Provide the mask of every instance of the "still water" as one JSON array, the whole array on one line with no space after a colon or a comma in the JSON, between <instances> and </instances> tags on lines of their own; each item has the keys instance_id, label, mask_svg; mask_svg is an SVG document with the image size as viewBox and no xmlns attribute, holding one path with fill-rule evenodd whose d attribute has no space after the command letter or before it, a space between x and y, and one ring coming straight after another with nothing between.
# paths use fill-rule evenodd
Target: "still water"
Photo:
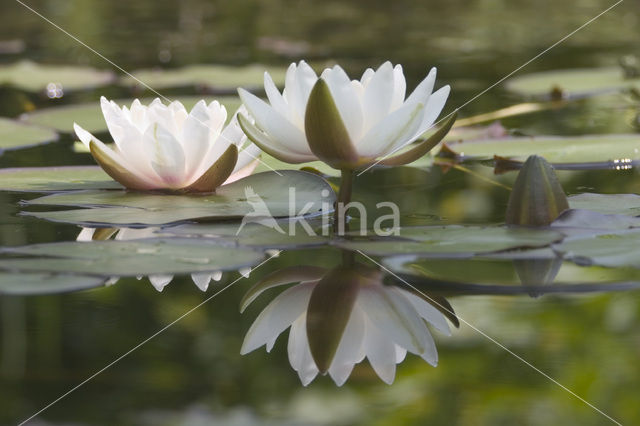
<instances>
[{"instance_id":1,"label":"still water","mask_svg":"<svg viewBox=\"0 0 640 426\"><path fill-rule=\"evenodd\" d=\"M324 247L290 247L252 272L226 271L202 293L188 272L174 277L124 278L90 290L46 295L0 296L0 424L19 424L76 386L85 383L27 424L39 425L383 425L612 424L607 415L623 424L640 424L640 366L640 307L639 274L635 271L539 262L526 264L511 260L418 260L413 270L428 270L428 278L411 281L429 300L402 293L400 277L384 273L374 260ZM126 70L205 63L285 65L304 58L319 66L338 62L354 76L387 60L403 64L411 88L434 66L438 67L438 84L453 86L445 114L460 106L611 5L602 1L328 1L148 1L125 2L32 0L27 4ZM268 353L242 346L256 318L277 298L290 320L282 331L305 311L305 300L324 282L323 292L313 293L339 306L346 300L354 300L364 325L375 321L375 297L398 285L393 297L429 312L420 343L431 348L422 358L409 352L392 375L390 363L360 362L351 371L319 376L290 360L291 353L306 354L284 330ZM357 181L353 196L374 209L377 202L391 200L400 205L402 225L503 223L509 191L494 182L512 185L514 173L494 177L491 167L477 163L460 168L433 166L375 169ZM526 67L522 72L615 64L622 55L638 54L639 18L637 3L627 0ZM26 58L39 62L111 68L108 63L18 3L5 2L0 19L0 62L7 63ZM526 135L573 135L635 132L627 119L628 103L619 100L602 104L595 97L554 109L502 120L504 128ZM21 201L37 198L34 193L0 192L0 241L3 247L76 240L82 227L20 215ZM101 95L114 99L153 95L114 84L99 89L65 93L57 99L0 86L0 115L11 117L45 107L97 101ZM559 171L566 193L640 193L640 181L634 170ZM1 154L0 167L93 165L91 156L71 150L74 138L63 134L56 143ZM524 101L499 85L461 109L464 118ZM243 298L259 279L293 269L300 284L266 291L240 309ZM330 345L335 311L316 311L316 327ZM202 95L202 87L161 91L166 96ZM352 326L350 339L371 339L371 328ZM357 276L360 287L330 287L349 276ZM396 365L404 350L386 344ZM522 279L524 269L539 271L533 280ZM258 343L268 343L280 333L271 334ZM550 378L593 405L581 401ZM111 367L84 383L105 366Z\"/></svg>"}]
</instances>

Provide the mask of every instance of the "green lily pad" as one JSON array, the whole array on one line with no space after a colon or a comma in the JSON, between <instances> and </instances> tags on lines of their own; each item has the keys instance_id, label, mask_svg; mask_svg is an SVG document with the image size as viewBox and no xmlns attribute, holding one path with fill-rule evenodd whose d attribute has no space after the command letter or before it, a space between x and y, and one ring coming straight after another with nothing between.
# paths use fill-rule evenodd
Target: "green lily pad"
<instances>
[{"instance_id":1,"label":"green lily pad","mask_svg":"<svg viewBox=\"0 0 640 426\"><path fill-rule=\"evenodd\" d=\"M583 194L573 195L568 197L569 204L572 209L579 209L588 210L604 214L616 214L637 216L640 215L640 195L632 194L608 194L584 193Z\"/></svg>"},{"instance_id":2,"label":"green lily pad","mask_svg":"<svg viewBox=\"0 0 640 426\"><path fill-rule=\"evenodd\" d=\"M276 85L284 84L286 69L281 67L270 67L257 64L242 66L237 66L206 64L197 64L175 69L146 69L136 70L131 73L136 79L129 76L122 77L120 82L125 85L145 88L140 81L156 90L168 88L191 86L202 86L212 89L223 91L235 91L237 87L252 88L263 88L264 71L269 72Z\"/></svg>"},{"instance_id":3,"label":"green lily pad","mask_svg":"<svg viewBox=\"0 0 640 426\"><path fill-rule=\"evenodd\" d=\"M366 240L355 239L336 243L340 247L351 250L358 250L371 255L384 256L413 253L437 257L468 257L483 253L498 252L508 250L544 247L563 239L563 234L549 229L541 229L498 227L462 226L445 226L406 227L401 229L399 238L390 237L382 238L373 238Z\"/></svg>"},{"instance_id":4,"label":"green lily pad","mask_svg":"<svg viewBox=\"0 0 640 426\"><path fill-rule=\"evenodd\" d=\"M555 264L534 259L522 259L516 260L479 257L468 259L443 259L423 258L411 255L383 258L383 265L422 291L435 291L446 295L453 294L526 294L537 296L547 293L580 293L589 292L620 291L640 288L640 271L629 268L606 268L598 266L579 266L571 262L563 262ZM525 262L529 262L529 268L541 268L540 274L546 274L550 282L531 284L523 281L521 275Z\"/></svg>"},{"instance_id":5,"label":"green lily pad","mask_svg":"<svg viewBox=\"0 0 640 426\"><path fill-rule=\"evenodd\" d=\"M90 276L58 274L36 273L22 273L0 272L0 294L17 295L32 295L57 293L77 291L103 286L106 278Z\"/></svg>"},{"instance_id":6,"label":"green lily pad","mask_svg":"<svg viewBox=\"0 0 640 426\"><path fill-rule=\"evenodd\" d=\"M621 67L605 67L601 68L557 70L528 74L510 79L506 82L506 89L527 96L543 96L560 91L559 95L570 96L576 96L623 89L640 86L640 78L625 78L624 72Z\"/></svg>"},{"instance_id":7,"label":"green lily pad","mask_svg":"<svg viewBox=\"0 0 640 426\"><path fill-rule=\"evenodd\" d=\"M6 150L13 150L27 148L46 143L56 141L58 137L57 133L48 129L44 129L39 127L20 123L10 119L0 118L0 154Z\"/></svg>"},{"instance_id":8,"label":"green lily pad","mask_svg":"<svg viewBox=\"0 0 640 426\"><path fill-rule=\"evenodd\" d=\"M28 123L31 123L55 129L61 132L69 133L73 133L73 123L75 122L91 133L98 133L108 131L106 123L101 110L100 103L97 101L94 102L46 108L22 115L21 119ZM177 100L183 103L189 111L200 99L210 102L216 99L226 107L229 117L240 107L241 103L240 98L231 96L214 98L208 97L204 97L189 96L185 97L170 98L172 101ZM114 101L119 105L125 105L130 106L134 99L118 99ZM154 99L150 98L144 98L140 100L144 104L148 104Z\"/></svg>"},{"instance_id":9,"label":"green lily pad","mask_svg":"<svg viewBox=\"0 0 640 426\"><path fill-rule=\"evenodd\" d=\"M329 210L335 200L335 194L325 180L314 174L298 171L284 170L278 173L270 172L255 174L219 188L215 194L200 195L192 194L171 194L97 190L62 193L55 194L28 201L27 205L43 205L85 207L81 209L45 212L23 212L23 214L58 222L81 224L81 225L134 226L162 225L191 220L236 219L246 217L245 221L252 222L260 220L269 226L276 217L287 217L301 214L316 214L323 209ZM290 192L296 193L290 207Z\"/></svg>"},{"instance_id":10,"label":"green lily pad","mask_svg":"<svg viewBox=\"0 0 640 426\"><path fill-rule=\"evenodd\" d=\"M580 265L598 265L608 267L627 267L640 269L640 230L632 230L630 231L581 237L568 239L559 244L554 245L554 250L559 253L566 259L570 260Z\"/></svg>"},{"instance_id":11,"label":"green lily pad","mask_svg":"<svg viewBox=\"0 0 640 426\"><path fill-rule=\"evenodd\" d=\"M245 224L241 229L238 223L192 224L181 225L163 229L163 234L175 235L184 237L211 238L233 244L244 246L281 249L314 246L326 244L330 241L329 227L324 228L325 235L323 235L322 218L312 218L303 220L309 226L310 230L306 228L301 220L291 219L283 219L275 222L278 228L264 226L260 224L252 223Z\"/></svg>"},{"instance_id":12,"label":"green lily pad","mask_svg":"<svg viewBox=\"0 0 640 426\"><path fill-rule=\"evenodd\" d=\"M593 135L569 137L550 136L528 137L513 137L494 140L490 139L446 144L449 149L463 160L468 159L492 159L495 155L517 161L522 162L531 155L541 156L551 163L558 164L592 163L605 164L609 166L623 168L629 166L632 161L640 160L640 135L634 134L612 134L608 135Z\"/></svg>"},{"instance_id":13,"label":"green lily pad","mask_svg":"<svg viewBox=\"0 0 640 426\"><path fill-rule=\"evenodd\" d=\"M108 240L104 241L79 242L75 241L4 248L3 252L24 255L29 257L5 259L0 260L0 269L15 271L40 272L58 272L95 275L109 277L151 275L184 274L199 272L212 272L238 269L256 264L264 258L262 253L251 249L218 245L205 240L174 238L154 238L145 240L125 241Z\"/></svg>"},{"instance_id":14,"label":"green lily pad","mask_svg":"<svg viewBox=\"0 0 640 426\"><path fill-rule=\"evenodd\" d=\"M39 64L29 61L20 61L15 63L0 66L0 84L6 84L26 91L35 92L46 90L50 84L55 85L55 90L68 91L96 88L111 83L114 79L114 74L109 71L103 71L81 65L49 65ZM62 93L56 93L57 98Z\"/></svg>"},{"instance_id":15,"label":"green lily pad","mask_svg":"<svg viewBox=\"0 0 640 426\"><path fill-rule=\"evenodd\" d=\"M123 187L112 179L98 166L68 166L66 167L44 167L14 168L0 169L0 190L22 192L52 192L91 189L117 189Z\"/></svg>"}]
</instances>

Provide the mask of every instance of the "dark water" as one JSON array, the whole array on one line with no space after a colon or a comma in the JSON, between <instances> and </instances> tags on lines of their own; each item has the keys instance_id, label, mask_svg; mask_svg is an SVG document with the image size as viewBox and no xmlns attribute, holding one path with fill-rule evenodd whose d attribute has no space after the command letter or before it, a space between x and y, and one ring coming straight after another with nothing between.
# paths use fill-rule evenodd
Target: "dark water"
<instances>
[{"instance_id":1,"label":"dark water","mask_svg":"<svg viewBox=\"0 0 640 426\"><path fill-rule=\"evenodd\" d=\"M127 278L107 288L57 295L0 298L0 424L18 424L216 292L225 291L76 390L30 423L36 425L255 425L306 424L418 425L607 424L609 420L481 334L478 329L622 424L640 424L637 402L640 397L640 293L636 291L542 294L492 295L490 291L433 290L447 299L463 323L449 337L433 332L440 359L436 369L412 354L398 366L394 385L383 384L366 362L358 364L344 386L338 388L329 377L320 377L304 388L287 360L286 334L280 337L269 355L262 348L242 357L239 353L246 331L275 293L262 296L241 315L238 308L241 297L256 280L283 267L308 263L331 268L341 261L340 252L327 248L288 251L225 290L240 274L227 273L204 294L186 277L177 277L160 294L146 280ZM385 60L402 63L413 87L431 66L438 66L438 84L450 84L453 90L445 112L464 103L612 4L600 1L325 1L140 1L32 1L28 4L126 70L154 66L171 67L194 63L259 63L282 65L303 58L320 63L338 62L354 75ZM449 223L501 223L509 192L466 172L434 168L423 170L404 168L371 172L358 181L354 196L373 205L379 200L394 200L405 213L403 225L429 223L439 216ZM526 71L614 64L621 55L638 52L640 29L637 2L628 0L525 68ZM8 1L2 6L0 39L23 42L25 51L0 55L0 62L26 58L44 62L109 68L109 64L16 2ZM616 109L601 108L593 99L555 110L503 120L503 126L529 134L633 133ZM3 246L74 240L81 229L18 216L18 202L30 195L0 193L0 240ZM133 96L128 90L114 86L53 99L0 87L0 114L14 117L29 108L96 100L103 94L112 98ZM639 193L637 171L560 172L566 192ZM88 155L71 153L69 136L55 144L1 155L0 167L93 164ZM464 117L521 101L498 86L462 109ZM509 184L514 176L493 177L491 169L477 164L473 171ZM469 268L470 282L478 276Z\"/></svg>"}]
</instances>

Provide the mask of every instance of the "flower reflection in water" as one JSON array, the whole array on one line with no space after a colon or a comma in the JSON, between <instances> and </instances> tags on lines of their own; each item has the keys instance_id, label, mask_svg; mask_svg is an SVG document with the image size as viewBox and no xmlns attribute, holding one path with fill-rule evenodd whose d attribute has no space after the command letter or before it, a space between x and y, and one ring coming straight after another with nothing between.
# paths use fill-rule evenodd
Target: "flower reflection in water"
<instances>
[{"instance_id":1,"label":"flower reflection in water","mask_svg":"<svg viewBox=\"0 0 640 426\"><path fill-rule=\"evenodd\" d=\"M159 237L158 232L160 228L143 228L139 229L131 228L83 228L75 240L79 241L87 241L112 239L124 241ZM222 277L222 271L214 271L216 272L193 273L191 275L192 280L201 291L206 291L211 281L220 281ZM160 292L173 280L174 275L148 275L149 280L156 290ZM252 268L241 268L238 272L245 277L249 276ZM119 277L113 277L106 283L109 285L114 284L118 281ZM142 276L137 276L138 280L142 279Z\"/></svg>"},{"instance_id":2,"label":"flower reflection in water","mask_svg":"<svg viewBox=\"0 0 640 426\"><path fill-rule=\"evenodd\" d=\"M391 384L395 377L396 365L404 360L407 352L415 353L433 366L437 365L438 357L435 344L427 323L446 336L451 334L446 318L438 308L453 312L445 299L433 304L429 298L393 285L383 284L384 275L378 270L358 263L329 269L312 266L296 266L277 271L259 282L246 294L241 304L241 312L266 289L290 283L297 283L277 296L257 317L245 337L241 353L246 354L264 345L268 352L272 349L278 336L290 326L288 352L290 364L297 372L303 385L307 385L319 374L329 374L338 386L344 384L356 364L367 358L377 374L384 382Z\"/></svg>"}]
</instances>

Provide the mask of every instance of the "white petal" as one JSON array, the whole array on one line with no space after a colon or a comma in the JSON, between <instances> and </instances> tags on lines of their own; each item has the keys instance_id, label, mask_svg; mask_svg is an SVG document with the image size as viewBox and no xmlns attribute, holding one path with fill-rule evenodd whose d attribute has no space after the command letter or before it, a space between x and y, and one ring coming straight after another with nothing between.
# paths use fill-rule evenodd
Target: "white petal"
<instances>
[{"instance_id":1,"label":"white petal","mask_svg":"<svg viewBox=\"0 0 640 426\"><path fill-rule=\"evenodd\" d=\"M450 90L450 86L447 85L439 89L430 96L425 108L425 114L421 125L416 135L418 136L425 132L429 128L430 128L440 114L446 103Z\"/></svg>"},{"instance_id":2,"label":"white petal","mask_svg":"<svg viewBox=\"0 0 640 426\"><path fill-rule=\"evenodd\" d=\"M329 369L329 374L338 386L342 386L346 381L353 369L355 364L361 360L363 351L363 341L365 334L365 324L364 313L359 309L354 306L348 322L345 328L344 332Z\"/></svg>"},{"instance_id":3,"label":"white petal","mask_svg":"<svg viewBox=\"0 0 640 426\"><path fill-rule=\"evenodd\" d=\"M212 280L216 281L216 282L221 280L222 276L223 275L221 271L215 271L217 272L213 272L211 276Z\"/></svg>"},{"instance_id":4,"label":"white petal","mask_svg":"<svg viewBox=\"0 0 640 426\"><path fill-rule=\"evenodd\" d=\"M149 275L149 280L154 287L158 292L162 292L165 286L169 284L172 281L173 277L172 275Z\"/></svg>"},{"instance_id":5,"label":"white petal","mask_svg":"<svg viewBox=\"0 0 640 426\"><path fill-rule=\"evenodd\" d=\"M353 87L349 78L342 68L336 65L331 69L327 69L322 73L322 77L327 83L335 103L341 116L343 122L349 134L352 141L358 141L362 135L364 122L361 99L358 95L358 91Z\"/></svg>"},{"instance_id":6,"label":"white petal","mask_svg":"<svg viewBox=\"0 0 640 426\"><path fill-rule=\"evenodd\" d=\"M423 80L414 90L411 94L406 100L405 103L419 102L426 103L433 89L436 78L437 71L436 68L432 68L428 74Z\"/></svg>"},{"instance_id":7,"label":"white petal","mask_svg":"<svg viewBox=\"0 0 640 426\"><path fill-rule=\"evenodd\" d=\"M393 111L399 108L403 104L406 92L406 81L403 72L402 66L399 64L394 67L394 91L393 98L391 104L390 110Z\"/></svg>"},{"instance_id":8,"label":"white petal","mask_svg":"<svg viewBox=\"0 0 640 426\"><path fill-rule=\"evenodd\" d=\"M367 132L367 133L358 143L356 147L359 155L367 157L375 158L393 151L394 147L410 142L413 136L421 123L423 116L424 105L420 103L405 103L402 107L393 112Z\"/></svg>"},{"instance_id":9,"label":"white petal","mask_svg":"<svg viewBox=\"0 0 640 426\"><path fill-rule=\"evenodd\" d=\"M245 354L254 350L267 343L282 332L297 318L306 311L313 287L313 285L300 284L292 287L286 290L275 298L258 316L250 328L245 337L241 350L241 354Z\"/></svg>"},{"instance_id":10,"label":"white petal","mask_svg":"<svg viewBox=\"0 0 640 426\"><path fill-rule=\"evenodd\" d=\"M274 147L280 150L290 151L295 154L312 155L302 129L295 126L285 117L279 114L269 105L254 95L244 90L240 89L239 94L245 106L255 120L257 126L267 134L272 142L275 142Z\"/></svg>"},{"instance_id":11,"label":"white petal","mask_svg":"<svg viewBox=\"0 0 640 426\"><path fill-rule=\"evenodd\" d=\"M276 112L286 117L289 115L289 107L287 103L282 96L280 92L277 88L268 72L264 72L264 86L266 94L269 100L269 102Z\"/></svg>"},{"instance_id":12,"label":"white petal","mask_svg":"<svg viewBox=\"0 0 640 426\"><path fill-rule=\"evenodd\" d=\"M185 182L185 158L182 146L171 133L162 125L158 123L154 123L146 131L143 138L143 143L151 158L151 165L156 173L169 188L181 188Z\"/></svg>"},{"instance_id":13,"label":"white petal","mask_svg":"<svg viewBox=\"0 0 640 426\"><path fill-rule=\"evenodd\" d=\"M297 67L294 68L292 77L287 80L285 85L287 93L286 99L290 106L290 112L289 117L291 117L293 123L303 130L304 126L304 117L310 93L318 78L314 70L304 61L300 61Z\"/></svg>"},{"instance_id":14,"label":"white petal","mask_svg":"<svg viewBox=\"0 0 640 426\"><path fill-rule=\"evenodd\" d=\"M381 121L389 112L394 93L394 73L393 68L390 62L386 62L379 67L370 80L364 91L364 95L362 103L364 114L364 129L366 131Z\"/></svg>"}]
</instances>

